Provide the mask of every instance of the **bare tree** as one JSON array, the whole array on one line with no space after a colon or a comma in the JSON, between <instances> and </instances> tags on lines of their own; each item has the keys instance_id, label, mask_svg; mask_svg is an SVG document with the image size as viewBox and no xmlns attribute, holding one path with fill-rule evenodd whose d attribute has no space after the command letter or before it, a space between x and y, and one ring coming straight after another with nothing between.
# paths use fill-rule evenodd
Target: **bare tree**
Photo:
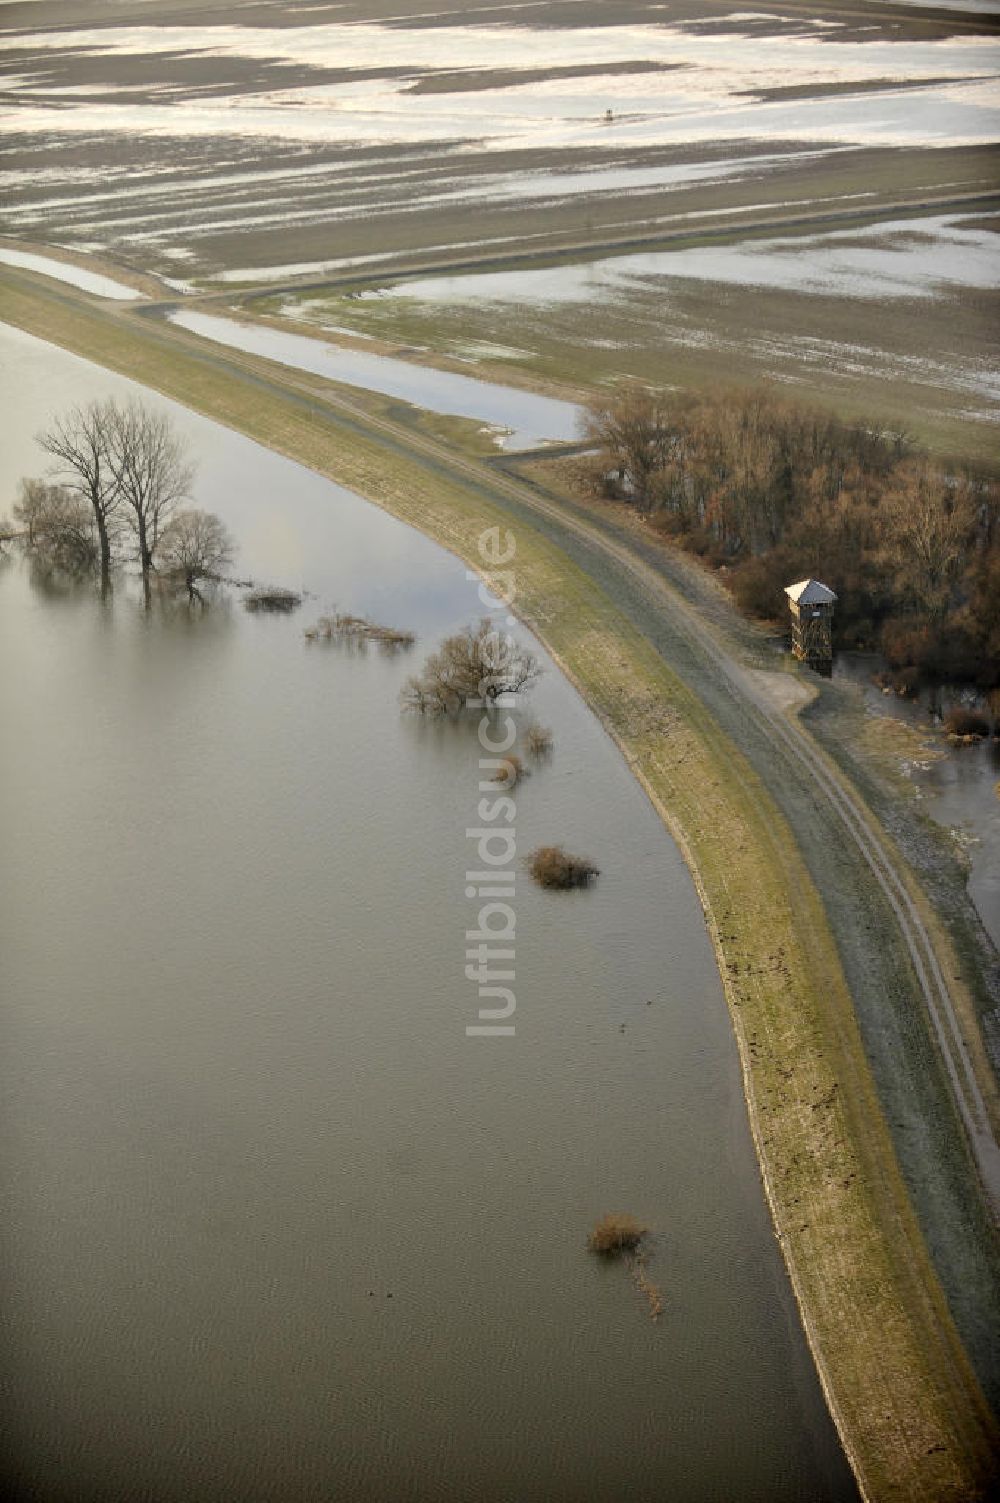
<instances>
[{"instance_id":1,"label":"bare tree","mask_svg":"<svg viewBox=\"0 0 1000 1503\"><path fill-rule=\"evenodd\" d=\"M66 481L68 487L87 502L92 510L98 539L102 594L110 589L111 551L115 517L121 498L121 486L110 459L111 437L116 419L116 405L109 400L74 408L70 413L55 420L52 425L38 436L39 445L57 461L56 470Z\"/></svg>"},{"instance_id":2,"label":"bare tree","mask_svg":"<svg viewBox=\"0 0 1000 1503\"><path fill-rule=\"evenodd\" d=\"M968 567L976 525L975 503L967 488L927 461L914 461L900 467L892 487L883 495L879 509L884 522L883 556L887 567L894 569L897 586L932 622L939 623L948 611L955 590Z\"/></svg>"},{"instance_id":3,"label":"bare tree","mask_svg":"<svg viewBox=\"0 0 1000 1503\"><path fill-rule=\"evenodd\" d=\"M55 488L40 480L31 478L25 478L20 481L18 499L13 508L13 517L20 530L27 548L33 547L46 512L48 497Z\"/></svg>"},{"instance_id":4,"label":"bare tree","mask_svg":"<svg viewBox=\"0 0 1000 1503\"><path fill-rule=\"evenodd\" d=\"M428 658L421 673L411 678L404 687L401 697L407 707L431 714L454 713L473 705L494 706L501 697L526 689L537 679L541 670L535 654L521 646L510 634L498 631L487 617L446 639L438 650Z\"/></svg>"},{"instance_id":5,"label":"bare tree","mask_svg":"<svg viewBox=\"0 0 1000 1503\"><path fill-rule=\"evenodd\" d=\"M186 586L190 602L201 598L198 586L201 582L219 580L223 570L231 564L235 553L235 544L228 530L216 515L201 510L188 509L175 512L158 539L164 573Z\"/></svg>"},{"instance_id":6,"label":"bare tree","mask_svg":"<svg viewBox=\"0 0 1000 1503\"><path fill-rule=\"evenodd\" d=\"M625 389L610 402L594 405L585 420L585 437L599 447L609 467L618 470L623 484L630 487L636 503L641 509L649 509L652 500L651 485L653 477L668 465L676 440L676 423L672 421L665 397L658 393L634 386Z\"/></svg>"},{"instance_id":7,"label":"bare tree","mask_svg":"<svg viewBox=\"0 0 1000 1503\"><path fill-rule=\"evenodd\" d=\"M130 402L121 407L111 404L109 434L109 460L120 494L128 524L134 533L147 602L149 598L149 576L162 535L178 505L189 493L194 471L168 418L135 402Z\"/></svg>"},{"instance_id":8,"label":"bare tree","mask_svg":"<svg viewBox=\"0 0 1000 1503\"><path fill-rule=\"evenodd\" d=\"M19 498L12 511L25 547L45 568L65 573L79 573L93 569L100 555L93 512L84 498L76 491L68 487L52 485L38 479L25 479L21 481Z\"/></svg>"}]
</instances>

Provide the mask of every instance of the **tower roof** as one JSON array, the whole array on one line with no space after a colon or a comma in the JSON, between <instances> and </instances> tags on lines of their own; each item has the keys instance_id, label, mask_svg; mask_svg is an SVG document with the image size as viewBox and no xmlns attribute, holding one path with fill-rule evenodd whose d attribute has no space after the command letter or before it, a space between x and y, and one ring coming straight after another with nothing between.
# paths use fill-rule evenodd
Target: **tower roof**
<instances>
[{"instance_id":1,"label":"tower roof","mask_svg":"<svg viewBox=\"0 0 1000 1503\"><path fill-rule=\"evenodd\" d=\"M813 578L807 578L785 588L785 593L792 602L802 605L808 605L831 604L837 600L837 594L823 583Z\"/></svg>"}]
</instances>

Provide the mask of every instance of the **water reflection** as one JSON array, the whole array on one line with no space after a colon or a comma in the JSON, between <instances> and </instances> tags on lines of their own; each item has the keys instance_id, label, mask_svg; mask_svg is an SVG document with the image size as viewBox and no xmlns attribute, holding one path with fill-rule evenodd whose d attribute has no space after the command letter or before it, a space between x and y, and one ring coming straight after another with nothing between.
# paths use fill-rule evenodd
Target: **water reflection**
<instances>
[{"instance_id":1,"label":"water reflection","mask_svg":"<svg viewBox=\"0 0 1000 1503\"><path fill-rule=\"evenodd\" d=\"M109 590L104 592L96 574L86 571L70 571L53 567L40 552L27 552L23 558L23 567L33 595L48 605L61 605L87 609L99 601L103 611L93 619L111 618L114 611L135 624L148 623L153 616L180 629L214 627L231 622L234 595L227 583L220 581L203 582L195 598L190 598L186 589L175 582L155 576L146 581L136 572L120 567L113 570ZM2 560L9 568L17 567L18 555L13 552Z\"/></svg>"},{"instance_id":2,"label":"water reflection","mask_svg":"<svg viewBox=\"0 0 1000 1503\"><path fill-rule=\"evenodd\" d=\"M580 409L574 404L390 357L366 353L315 338L210 315L183 311L170 314L171 322L205 338L341 382L396 397L433 412L465 416L508 432L501 445L507 449L527 448L554 440L572 441L579 435Z\"/></svg>"},{"instance_id":3,"label":"water reflection","mask_svg":"<svg viewBox=\"0 0 1000 1503\"><path fill-rule=\"evenodd\" d=\"M52 602L89 600L98 590L96 577L84 572L69 572L52 567L44 557L37 553L28 553L28 573L32 588L39 596Z\"/></svg>"},{"instance_id":4,"label":"water reflection","mask_svg":"<svg viewBox=\"0 0 1000 1503\"><path fill-rule=\"evenodd\" d=\"M33 271L76 286L85 291L101 297L118 300L139 300L143 295L135 289L87 269L46 256L0 247L0 263Z\"/></svg>"}]
</instances>

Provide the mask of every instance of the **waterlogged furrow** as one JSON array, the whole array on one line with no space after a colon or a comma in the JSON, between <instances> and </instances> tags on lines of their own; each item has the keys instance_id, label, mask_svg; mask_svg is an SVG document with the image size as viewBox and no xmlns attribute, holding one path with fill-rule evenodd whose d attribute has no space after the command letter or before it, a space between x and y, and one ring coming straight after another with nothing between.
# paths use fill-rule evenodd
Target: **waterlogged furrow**
<instances>
[{"instance_id":1,"label":"waterlogged furrow","mask_svg":"<svg viewBox=\"0 0 1000 1503\"><path fill-rule=\"evenodd\" d=\"M561 172L526 168L483 175L452 155L447 170L429 162L402 170L392 167L380 172L335 170L329 164L238 175L195 177L183 184L183 217L178 217L178 184L155 182L118 191L30 199L10 205L6 215L11 226L27 231L55 217L79 233L112 223L118 232L155 225L136 238L157 238L182 228L187 235L214 233L236 227L252 229L267 225L362 216L369 218L398 210L407 199L420 209L478 201L559 200L598 193L639 193L692 184L711 184L759 174L805 153L767 153L744 161L730 158L642 167L616 166ZM269 184L266 213L260 210L262 184Z\"/></svg>"}]
</instances>

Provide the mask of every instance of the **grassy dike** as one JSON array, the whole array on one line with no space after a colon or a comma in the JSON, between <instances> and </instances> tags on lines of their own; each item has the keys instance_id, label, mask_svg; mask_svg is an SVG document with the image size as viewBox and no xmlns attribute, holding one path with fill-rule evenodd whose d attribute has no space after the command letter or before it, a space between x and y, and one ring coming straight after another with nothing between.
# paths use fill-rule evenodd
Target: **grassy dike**
<instances>
[{"instance_id":1,"label":"grassy dike","mask_svg":"<svg viewBox=\"0 0 1000 1503\"><path fill-rule=\"evenodd\" d=\"M905 1503L986 1497L996 1457L994 1425L955 1330L907 1198L824 909L786 823L746 759L697 698L592 580L539 532L517 520L518 610L551 651L618 744L685 854L702 899L739 1045L749 1116L772 1214L824 1389L865 1498ZM396 443L302 396L303 387L270 366L203 357L196 343L66 293L41 292L25 277L0 277L0 318L135 379L359 492L476 565L481 531L511 521L485 473L481 489L448 476L447 466L408 455L403 434Z\"/></svg>"}]
</instances>

